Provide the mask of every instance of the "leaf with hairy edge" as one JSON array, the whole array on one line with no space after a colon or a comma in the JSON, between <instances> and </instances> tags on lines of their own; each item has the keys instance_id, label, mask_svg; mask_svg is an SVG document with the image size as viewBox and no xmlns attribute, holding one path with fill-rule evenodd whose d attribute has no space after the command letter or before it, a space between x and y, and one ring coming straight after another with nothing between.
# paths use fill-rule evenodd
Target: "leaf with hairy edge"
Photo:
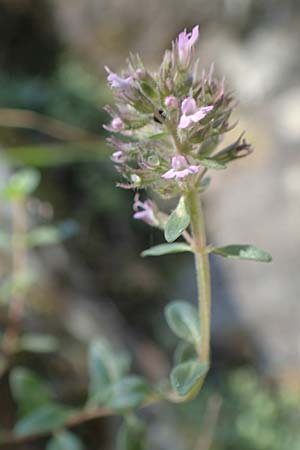
<instances>
[{"instance_id":1,"label":"leaf with hairy edge","mask_svg":"<svg viewBox=\"0 0 300 450\"><path fill-rule=\"evenodd\" d=\"M169 218L165 227L164 235L167 242L172 242L176 240L183 232L189 225L190 221L190 217L186 207L184 195L180 199L176 208L171 214Z\"/></svg>"},{"instance_id":2,"label":"leaf with hairy edge","mask_svg":"<svg viewBox=\"0 0 300 450\"><path fill-rule=\"evenodd\" d=\"M171 373L170 378L172 387L180 396L184 396L191 392L193 388L197 388L198 383L208 370L208 365L199 362L195 360L191 360L178 365L174 367Z\"/></svg>"},{"instance_id":3,"label":"leaf with hairy edge","mask_svg":"<svg viewBox=\"0 0 300 450\"><path fill-rule=\"evenodd\" d=\"M262 262L268 262L272 261L272 256L267 252L252 245L229 245L222 247L215 247L210 251L213 253L227 258L236 259L252 260Z\"/></svg>"},{"instance_id":4,"label":"leaf with hairy edge","mask_svg":"<svg viewBox=\"0 0 300 450\"><path fill-rule=\"evenodd\" d=\"M142 257L153 256L159 256L167 254L178 253L188 252L192 252L192 248L187 244L183 243L173 243L171 244L163 244L152 247L143 251L141 254Z\"/></svg>"},{"instance_id":5,"label":"leaf with hairy edge","mask_svg":"<svg viewBox=\"0 0 300 450\"><path fill-rule=\"evenodd\" d=\"M199 345L201 337L200 332L200 324L197 310L194 306L187 302L178 300L170 303L166 306L165 311L165 315L168 325L177 336L189 342Z\"/></svg>"}]
</instances>

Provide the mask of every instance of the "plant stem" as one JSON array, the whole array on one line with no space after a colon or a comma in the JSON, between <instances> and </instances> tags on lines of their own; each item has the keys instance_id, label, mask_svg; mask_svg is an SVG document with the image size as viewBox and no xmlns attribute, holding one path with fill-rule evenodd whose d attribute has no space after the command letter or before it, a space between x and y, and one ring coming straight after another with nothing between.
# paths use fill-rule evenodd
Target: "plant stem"
<instances>
[{"instance_id":1,"label":"plant stem","mask_svg":"<svg viewBox=\"0 0 300 450\"><path fill-rule=\"evenodd\" d=\"M209 259L206 250L206 237L205 224L200 195L197 190L193 190L186 196L187 203L190 211L191 223L191 227L194 244L195 265L196 271L199 309L199 316L201 327L201 337L200 360L204 363L209 364L210 360L210 341L211 307L211 291L210 270Z\"/></svg>"}]
</instances>

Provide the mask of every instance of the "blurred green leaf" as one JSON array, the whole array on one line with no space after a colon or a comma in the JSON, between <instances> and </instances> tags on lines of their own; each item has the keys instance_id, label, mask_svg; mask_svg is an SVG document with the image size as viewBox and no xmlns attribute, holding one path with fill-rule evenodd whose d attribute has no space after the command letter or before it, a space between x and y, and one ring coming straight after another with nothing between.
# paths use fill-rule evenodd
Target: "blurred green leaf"
<instances>
[{"instance_id":1,"label":"blurred green leaf","mask_svg":"<svg viewBox=\"0 0 300 450\"><path fill-rule=\"evenodd\" d=\"M200 324L197 310L194 306L187 302L178 300L179 301L174 301L168 304L165 309L165 315L168 325L177 336L189 342L199 345L201 339L200 328Z\"/></svg>"},{"instance_id":2,"label":"blurred green leaf","mask_svg":"<svg viewBox=\"0 0 300 450\"><path fill-rule=\"evenodd\" d=\"M205 375L208 370L208 366L195 360L191 360L175 366L171 372L170 378L172 387L180 396L184 396L188 394L192 389L197 387L198 381Z\"/></svg>"},{"instance_id":3,"label":"blurred green leaf","mask_svg":"<svg viewBox=\"0 0 300 450\"><path fill-rule=\"evenodd\" d=\"M54 403L48 403L35 410L32 413L27 415L17 422L15 426L14 431L17 436L24 436L36 433L41 433L51 431L62 427L70 415L71 410L63 405L58 404Z\"/></svg>"},{"instance_id":4,"label":"blurred green leaf","mask_svg":"<svg viewBox=\"0 0 300 450\"><path fill-rule=\"evenodd\" d=\"M33 372L25 368L17 367L11 370L10 375L10 385L13 397L18 405L19 416L23 416L48 403L52 398L51 392L45 381Z\"/></svg>"},{"instance_id":5,"label":"blurred green leaf","mask_svg":"<svg viewBox=\"0 0 300 450\"><path fill-rule=\"evenodd\" d=\"M61 242L65 239L69 238L76 234L78 230L78 226L76 222L72 220L68 220L56 225L42 225L30 231L27 236L28 245L32 247L41 246L53 245L57 244Z\"/></svg>"},{"instance_id":6,"label":"blurred green leaf","mask_svg":"<svg viewBox=\"0 0 300 450\"><path fill-rule=\"evenodd\" d=\"M210 169L221 170L226 169L226 165L212 158L204 158L200 160L200 164L204 166L205 168Z\"/></svg>"},{"instance_id":7,"label":"blurred green leaf","mask_svg":"<svg viewBox=\"0 0 300 450\"><path fill-rule=\"evenodd\" d=\"M32 168L25 168L18 171L11 175L5 187L2 192L5 198L10 200L14 200L26 197L30 195L34 192L38 185L40 181L40 175L38 171Z\"/></svg>"},{"instance_id":8,"label":"blurred green leaf","mask_svg":"<svg viewBox=\"0 0 300 450\"><path fill-rule=\"evenodd\" d=\"M108 390L111 384L116 382L122 378L128 371L130 362L128 356L123 353L117 353L106 340L99 339L91 343L89 350L89 372L90 376L89 395L89 400L97 404L104 404L107 400L109 395Z\"/></svg>"},{"instance_id":9,"label":"blurred green leaf","mask_svg":"<svg viewBox=\"0 0 300 450\"><path fill-rule=\"evenodd\" d=\"M230 245L222 247L216 247L211 250L211 252L224 257L234 259L238 259L253 260L261 262L268 262L272 261L272 256L267 252L252 245Z\"/></svg>"},{"instance_id":10,"label":"blurred green leaf","mask_svg":"<svg viewBox=\"0 0 300 450\"><path fill-rule=\"evenodd\" d=\"M179 242L178 243L168 244L163 244L155 246L145 250L141 253L141 256L145 257L150 256L160 256L162 255L175 253L190 252L192 251L191 247L187 244Z\"/></svg>"},{"instance_id":11,"label":"blurred green leaf","mask_svg":"<svg viewBox=\"0 0 300 450\"><path fill-rule=\"evenodd\" d=\"M30 247L43 246L59 243L62 239L61 233L57 227L50 225L41 225L28 233L27 238L27 242Z\"/></svg>"},{"instance_id":12,"label":"blurred green leaf","mask_svg":"<svg viewBox=\"0 0 300 450\"><path fill-rule=\"evenodd\" d=\"M52 144L19 146L10 148L2 153L2 159L11 164L22 164L39 167L59 166L65 164L71 164L76 162L103 161L107 160L109 152L103 140L99 139L99 141L80 143Z\"/></svg>"},{"instance_id":13,"label":"blurred green leaf","mask_svg":"<svg viewBox=\"0 0 300 450\"><path fill-rule=\"evenodd\" d=\"M184 196L183 195L180 199L176 208L171 214L166 225L164 234L167 242L172 242L176 240L188 226L190 222L190 217L186 207Z\"/></svg>"},{"instance_id":14,"label":"blurred green leaf","mask_svg":"<svg viewBox=\"0 0 300 450\"><path fill-rule=\"evenodd\" d=\"M25 351L36 353L48 353L57 351L59 345L58 341L55 337L51 335L41 334L23 334L19 340L19 349Z\"/></svg>"},{"instance_id":15,"label":"blurred green leaf","mask_svg":"<svg viewBox=\"0 0 300 450\"><path fill-rule=\"evenodd\" d=\"M148 136L148 139L153 140L158 140L163 139L170 136L169 135L168 133L162 133L164 132Z\"/></svg>"},{"instance_id":16,"label":"blurred green leaf","mask_svg":"<svg viewBox=\"0 0 300 450\"><path fill-rule=\"evenodd\" d=\"M109 393L108 401L106 402L107 406L114 410L121 411L128 411L138 407L142 404L146 397L150 392L150 388L143 378L133 375L126 377L115 383L110 386Z\"/></svg>"},{"instance_id":17,"label":"blurred green leaf","mask_svg":"<svg viewBox=\"0 0 300 450\"><path fill-rule=\"evenodd\" d=\"M144 423L140 420L135 417L130 417L129 420L124 421L119 430L117 437L117 444L116 446L117 450L145 450L146 446L146 429Z\"/></svg>"},{"instance_id":18,"label":"blurred green leaf","mask_svg":"<svg viewBox=\"0 0 300 450\"><path fill-rule=\"evenodd\" d=\"M84 446L80 439L73 433L67 430L62 430L54 435L48 442L46 448L46 450L84 450Z\"/></svg>"}]
</instances>

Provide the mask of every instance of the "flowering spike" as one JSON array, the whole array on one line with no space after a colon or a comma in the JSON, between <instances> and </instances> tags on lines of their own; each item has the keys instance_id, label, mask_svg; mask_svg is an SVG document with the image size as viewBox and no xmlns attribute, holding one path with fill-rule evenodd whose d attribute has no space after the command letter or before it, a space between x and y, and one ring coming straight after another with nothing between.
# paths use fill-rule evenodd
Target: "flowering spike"
<instances>
[{"instance_id":1,"label":"flowering spike","mask_svg":"<svg viewBox=\"0 0 300 450\"><path fill-rule=\"evenodd\" d=\"M218 154L218 147L223 135L231 129L229 118L235 105L232 95L225 90L224 81L217 81L213 75L213 64L208 72L198 70L199 59L195 57L195 45L199 36L199 27L195 26L191 31L184 30L172 44L171 50L166 51L158 74L150 73L137 55L130 55L127 70L120 75L113 72L106 66L108 84L112 89L116 101L114 108L105 107L111 118L110 123L104 127L112 133L118 133L121 139L111 136L108 141L114 149L112 159L119 174L125 179L125 183L118 183L123 188L150 188L164 198L179 196L194 188L200 188L201 176L192 176L202 169L207 171L207 158L221 165L226 159L226 164L250 152L248 144L241 141L226 153ZM136 218L147 217L150 221L150 209L144 207L140 207L136 214Z\"/></svg>"}]
</instances>

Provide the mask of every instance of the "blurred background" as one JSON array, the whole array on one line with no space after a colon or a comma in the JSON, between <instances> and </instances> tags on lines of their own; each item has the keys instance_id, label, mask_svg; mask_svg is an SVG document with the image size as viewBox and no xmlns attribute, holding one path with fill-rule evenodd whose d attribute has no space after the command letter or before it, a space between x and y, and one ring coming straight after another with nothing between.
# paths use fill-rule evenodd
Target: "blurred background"
<instances>
[{"instance_id":1,"label":"blurred background","mask_svg":"<svg viewBox=\"0 0 300 450\"><path fill-rule=\"evenodd\" d=\"M140 259L141 250L162 241L161 234L132 219L132 193L114 187L119 178L112 167L102 125L109 120L102 107L113 100L105 81L104 64L116 71L124 67L129 51L138 52L148 68L155 69L160 63L163 52L182 29L200 24L200 57L205 69L214 61L217 75L226 77L227 84L236 94L239 104L237 113L238 125L227 139L232 140L244 130L255 151L249 158L238 161L223 173L217 172L204 198L210 242L215 244L250 243L266 249L274 256L270 265L212 259L213 303L212 369L202 393L190 405L176 406L162 404L146 411L152 450L299 450L300 446L300 306L299 257L300 235L300 4L298 0L163 0L0 0L0 184L3 189L15 168L35 167L41 175L39 186L26 204L27 223L33 224L54 223L64 227L63 240L41 248L27 249L27 264L34 276L27 294L22 328L28 332L46 332L59 338L60 346L56 354L19 353L14 363L32 368L48 377L60 398L75 405L86 397L86 349L89 341L99 335L130 351L136 368L154 382L168 375L175 342L163 319L163 306L174 297L196 302L193 262L189 256L165 256L161 259ZM105 420L86 423L75 430L91 450L115 448L113 438L117 420ZM12 255L7 251L5 234L0 236L0 330L6 327L6 279L11 270ZM5 427L13 426L16 408L9 393L7 376L4 372L0 382L0 424ZM21 218L13 218L8 202L0 201L0 228L7 233L15 233ZM8 448L43 449L46 441L39 440L30 444Z\"/></svg>"}]
</instances>

